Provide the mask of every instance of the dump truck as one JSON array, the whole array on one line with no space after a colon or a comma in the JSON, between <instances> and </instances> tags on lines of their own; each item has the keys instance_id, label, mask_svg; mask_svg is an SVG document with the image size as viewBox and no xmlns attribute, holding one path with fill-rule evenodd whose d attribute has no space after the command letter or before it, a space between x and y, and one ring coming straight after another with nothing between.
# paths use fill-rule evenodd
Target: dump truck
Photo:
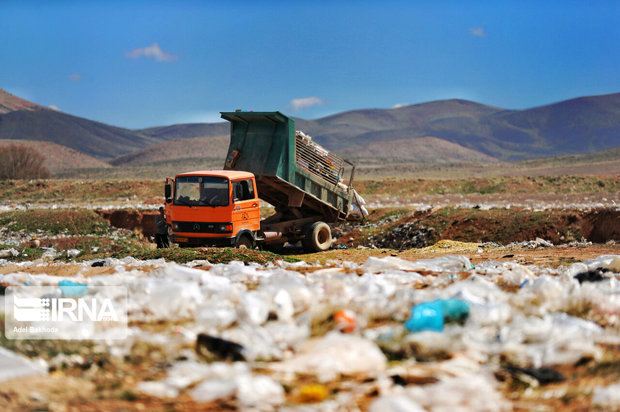
<instances>
[{"instance_id":1,"label":"dump truck","mask_svg":"<svg viewBox=\"0 0 620 412\"><path fill-rule=\"evenodd\" d=\"M328 250L332 244L331 225L349 220L358 220L364 216L357 212L364 208L352 187L355 166L314 142L311 137L295 129L295 120L279 112L236 112L221 112L221 117L230 122L230 142L223 170L207 170L182 173L166 180L165 193L167 216L173 232L172 241L182 247L219 245L249 248L259 245L268 250L278 251L286 244L301 242L306 251L313 252ZM274 213L261 221L260 200L274 206Z\"/></svg>"}]
</instances>

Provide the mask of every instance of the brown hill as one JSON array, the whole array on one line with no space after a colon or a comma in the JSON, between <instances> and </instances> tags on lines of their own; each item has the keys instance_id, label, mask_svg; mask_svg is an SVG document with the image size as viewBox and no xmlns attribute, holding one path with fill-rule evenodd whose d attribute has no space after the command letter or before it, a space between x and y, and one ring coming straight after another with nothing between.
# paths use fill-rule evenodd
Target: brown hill
<instances>
[{"instance_id":1,"label":"brown hill","mask_svg":"<svg viewBox=\"0 0 620 412\"><path fill-rule=\"evenodd\" d=\"M171 140L198 137L211 137L229 135L230 129L230 124L225 121L215 123L195 123L177 124L169 126L155 127L139 130L142 134L163 140Z\"/></svg>"},{"instance_id":2,"label":"brown hill","mask_svg":"<svg viewBox=\"0 0 620 412\"><path fill-rule=\"evenodd\" d=\"M0 140L0 146L14 144L27 146L36 149L39 153L45 157L44 166L53 174L58 172L77 169L98 168L110 168L111 166L104 162L65 146L59 145L51 142L39 141L21 140L17 141L13 140Z\"/></svg>"},{"instance_id":3,"label":"brown hill","mask_svg":"<svg viewBox=\"0 0 620 412\"><path fill-rule=\"evenodd\" d=\"M116 158L109 163L115 166L130 166L143 165L174 160L193 159L218 160L223 164L227 151L230 139L228 135L223 136L205 137L197 137L175 140L162 143Z\"/></svg>"},{"instance_id":4,"label":"brown hill","mask_svg":"<svg viewBox=\"0 0 620 412\"><path fill-rule=\"evenodd\" d=\"M392 140L382 142L374 142L353 148L344 149L340 152L345 158L364 162L383 161L395 161L453 163L458 162L493 163L499 162L497 159L482 153L445 140L434 137L416 138Z\"/></svg>"},{"instance_id":5,"label":"brown hill","mask_svg":"<svg viewBox=\"0 0 620 412\"><path fill-rule=\"evenodd\" d=\"M0 89L0 114L8 113L13 111L20 110L49 110L45 108L36 104L20 98Z\"/></svg>"},{"instance_id":6,"label":"brown hill","mask_svg":"<svg viewBox=\"0 0 620 412\"><path fill-rule=\"evenodd\" d=\"M45 108L12 95L0 88L0 139L17 140L47 141L71 148L90 156L105 160L160 142L161 140L130 130L119 128Z\"/></svg>"}]
</instances>

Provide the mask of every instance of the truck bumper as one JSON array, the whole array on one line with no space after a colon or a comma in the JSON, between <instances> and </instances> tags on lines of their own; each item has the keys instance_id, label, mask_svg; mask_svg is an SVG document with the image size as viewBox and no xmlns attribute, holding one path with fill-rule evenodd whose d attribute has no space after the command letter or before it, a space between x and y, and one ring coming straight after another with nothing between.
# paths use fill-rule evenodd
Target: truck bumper
<instances>
[{"instance_id":1,"label":"truck bumper","mask_svg":"<svg viewBox=\"0 0 620 412\"><path fill-rule=\"evenodd\" d=\"M223 247L230 246L234 246L236 242L236 237L193 237L172 235L172 241L182 247L191 247L212 246Z\"/></svg>"}]
</instances>

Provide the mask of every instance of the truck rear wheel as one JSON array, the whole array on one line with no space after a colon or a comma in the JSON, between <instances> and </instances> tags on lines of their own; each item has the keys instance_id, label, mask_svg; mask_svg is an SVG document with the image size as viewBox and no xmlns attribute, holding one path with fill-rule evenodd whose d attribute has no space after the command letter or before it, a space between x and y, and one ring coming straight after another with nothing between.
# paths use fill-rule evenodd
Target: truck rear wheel
<instances>
[{"instance_id":1,"label":"truck rear wheel","mask_svg":"<svg viewBox=\"0 0 620 412\"><path fill-rule=\"evenodd\" d=\"M330 226L325 223L319 221L308 226L305 231L305 236L302 242L305 251L314 252L327 251L331 246L332 242Z\"/></svg>"}]
</instances>

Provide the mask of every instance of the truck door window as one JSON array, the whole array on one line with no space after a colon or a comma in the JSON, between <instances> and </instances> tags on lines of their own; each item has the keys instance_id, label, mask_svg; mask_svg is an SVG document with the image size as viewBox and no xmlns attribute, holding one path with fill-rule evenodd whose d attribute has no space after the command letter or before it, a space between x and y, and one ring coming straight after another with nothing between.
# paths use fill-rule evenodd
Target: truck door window
<instances>
[{"instance_id":1,"label":"truck door window","mask_svg":"<svg viewBox=\"0 0 620 412\"><path fill-rule=\"evenodd\" d=\"M234 200L237 201L250 200L255 198L253 184L251 179L247 180L233 182L233 188Z\"/></svg>"}]
</instances>

